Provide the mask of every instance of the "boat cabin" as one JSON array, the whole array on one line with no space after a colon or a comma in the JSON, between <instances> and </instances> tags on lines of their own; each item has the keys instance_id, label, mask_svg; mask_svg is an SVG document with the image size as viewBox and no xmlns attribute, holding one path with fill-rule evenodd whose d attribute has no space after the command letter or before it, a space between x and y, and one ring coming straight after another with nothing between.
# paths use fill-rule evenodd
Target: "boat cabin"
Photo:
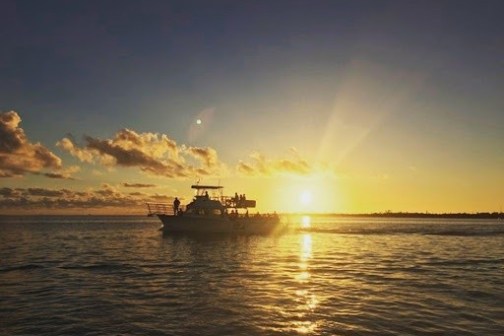
<instances>
[{"instance_id":1,"label":"boat cabin","mask_svg":"<svg viewBox=\"0 0 504 336\"><path fill-rule=\"evenodd\" d=\"M226 213L225 208L220 201L220 198L222 198L222 191L223 187L221 186L192 185L191 188L196 190L196 194L191 203L187 204L185 213L195 215L223 215ZM219 191L219 196L215 196L215 191ZM213 193L210 197L208 190L213 191Z\"/></svg>"},{"instance_id":2,"label":"boat cabin","mask_svg":"<svg viewBox=\"0 0 504 336\"><path fill-rule=\"evenodd\" d=\"M196 193L192 201L186 207L185 213L193 215L222 216L228 213L228 209L234 209L235 214L238 209L244 209L253 208L257 205L255 200L247 200L244 195L238 196L236 193L234 197L223 195L223 186L201 185L192 185L191 188L196 190ZM211 196L209 193L210 190Z\"/></svg>"}]
</instances>

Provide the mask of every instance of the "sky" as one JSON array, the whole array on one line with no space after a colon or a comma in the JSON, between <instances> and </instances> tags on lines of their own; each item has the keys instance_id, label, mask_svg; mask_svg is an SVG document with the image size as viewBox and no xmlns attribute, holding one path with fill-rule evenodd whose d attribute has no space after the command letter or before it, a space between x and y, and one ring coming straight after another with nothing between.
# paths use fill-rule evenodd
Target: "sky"
<instances>
[{"instance_id":1,"label":"sky","mask_svg":"<svg viewBox=\"0 0 504 336\"><path fill-rule=\"evenodd\" d=\"M281 1L22 1L2 0L0 10L0 214L145 214L145 202L170 202L177 195L185 205L192 197L191 184L223 184L225 194L243 193L257 201L257 211L355 213L393 211L426 212L469 212L502 211L504 202L504 2L500 1L379 1Z\"/></svg>"}]
</instances>

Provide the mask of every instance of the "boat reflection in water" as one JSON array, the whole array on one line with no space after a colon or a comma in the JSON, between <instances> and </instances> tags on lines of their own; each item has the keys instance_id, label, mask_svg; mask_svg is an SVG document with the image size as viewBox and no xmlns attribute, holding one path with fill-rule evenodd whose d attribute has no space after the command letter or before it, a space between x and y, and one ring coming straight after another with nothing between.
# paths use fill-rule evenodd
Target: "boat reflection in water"
<instances>
[{"instance_id":1,"label":"boat reflection in water","mask_svg":"<svg viewBox=\"0 0 504 336\"><path fill-rule=\"evenodd\" d=\"M259 215L260 214L249 215L249 208L255 208L257 201L246 199L245 195L223 196L223 186L203 185L192 185L191 188L196 190L196 194L192 201L184 207L179 207L180 203L176 197L173 205L166 203L147 203L149 216L157 216L163 224L162 229L164 233L228 233L251 234L273 234L282 232L286 230L286 225L282 224L277 214ZM208 195L210 190L213 195Z\"/></svg>"}]
</instances>

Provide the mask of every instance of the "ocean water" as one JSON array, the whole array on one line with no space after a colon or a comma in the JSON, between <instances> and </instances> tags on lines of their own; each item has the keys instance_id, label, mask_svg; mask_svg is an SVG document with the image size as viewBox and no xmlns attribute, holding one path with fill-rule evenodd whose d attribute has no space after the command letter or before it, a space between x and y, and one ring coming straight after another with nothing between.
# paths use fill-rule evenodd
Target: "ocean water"
<instances>
[{"instance_id":1,"label":"ocean water","mask_svg":"<svg viewBox=\"0 0 504 336\"><path fill-rule=\"evenodd\" d=\"M304 229L275 237L249 236L162 236L157 218L139 217L10 217L0 216L0 335L504 335L504 222L496 220L402 219L321 217L289 217L290 226Z\"/></svg>"}]
</instances>

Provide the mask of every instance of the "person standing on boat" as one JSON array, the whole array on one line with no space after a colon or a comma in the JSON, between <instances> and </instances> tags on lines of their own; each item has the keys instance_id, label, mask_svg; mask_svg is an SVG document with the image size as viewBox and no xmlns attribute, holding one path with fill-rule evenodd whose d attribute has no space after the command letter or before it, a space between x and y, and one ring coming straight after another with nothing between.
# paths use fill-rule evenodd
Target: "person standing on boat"
<instances>
[{"instance_id":1,"label":"person standing on boat","mask_svg":"<svg viewBox=\"0 0 504 336\"><path fill-rule=\"evenodd\" d=\"M177 215L179 210L180 202L177 197L176 197L173 203L174 215Z\"/></svg>"}]
</instances>

